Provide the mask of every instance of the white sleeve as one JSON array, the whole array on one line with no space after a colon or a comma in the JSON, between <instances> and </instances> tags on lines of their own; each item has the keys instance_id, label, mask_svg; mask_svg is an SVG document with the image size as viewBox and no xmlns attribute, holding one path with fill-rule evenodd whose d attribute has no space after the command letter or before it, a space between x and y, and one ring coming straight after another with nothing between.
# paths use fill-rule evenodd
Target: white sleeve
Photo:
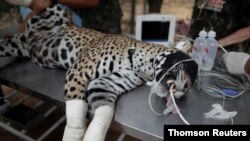
<instances>
[{"instance_id":1,"label":"white sleeve","mask_svg":"<svg viewBox=\"0 0 250 141\"><path fill-rule=\"evenodd\" d=\"M250 55L246 53L240 52L230 52L226 54L223 57L225 63L228 71L229 73L237 75L246 75L245 69L245 65L247 61L250 57Z\"/></svg>"}]
</instances>

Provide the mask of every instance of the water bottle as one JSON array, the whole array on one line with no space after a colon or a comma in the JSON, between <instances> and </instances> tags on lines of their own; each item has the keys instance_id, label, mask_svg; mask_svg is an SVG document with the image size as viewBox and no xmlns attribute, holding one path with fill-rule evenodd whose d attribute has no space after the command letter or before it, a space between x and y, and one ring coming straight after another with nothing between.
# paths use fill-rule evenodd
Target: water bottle
<instances>
[{"instance_id":1,"label":"water bottle","mask_svg":"<svg viewBox=\"0 0 250 141\"><path fill-rule=\"evenodd\" d=\"M207 38L207 33L203 28L203 30L199 32L199 35L194 41L191 54L190 54L192 58L193 59L195 60L199 67L199 71L200 70L203 60L204 53L204 49L207 47L207 43L206 36Z\"/></svg>"},{"instance_id":2,"label":"water bottle","mask_svg":"<svg viewBox=\"0 0 250 141\"><path fill-rule=\"evenodd\" d=\"M217 53L218 45L216 38L215 40L216 34L213 30L211 30L208 32L207 45L207 46L204 51L204 56L201 68L201 70L206 71L211 71L211 70L213 67L215 58Z\"/></svg>"}]
</instances>

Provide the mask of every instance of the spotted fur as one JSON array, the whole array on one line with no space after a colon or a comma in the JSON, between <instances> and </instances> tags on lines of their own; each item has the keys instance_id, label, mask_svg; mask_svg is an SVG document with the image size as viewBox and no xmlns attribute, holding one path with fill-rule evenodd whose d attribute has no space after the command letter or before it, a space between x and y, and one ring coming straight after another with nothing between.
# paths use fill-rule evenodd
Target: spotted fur
<instances>
[{"instance_id":1,"label":"spotted fur","mask_svg":"<svg viewBox=\"0 0 250 141\"><path fill-rule=\"evenodd\" d=\"M77 99L86 101L93 111L98 107L104 105L109 105L113 106L117 100L118 96L131 90L143 84L147 81L157 80L158 82L163 73L167 68L163 65L168 61L168 56L171 54L180 53L189 58L187 55L174 48L167 48L161 45L142 42L123 35L104 34L93 30L84 28L80 29L70 24L63 11L59 6L55 6L46 9L41 15L34 16L27 25L26 32L17 34L0 40L0 56L11 56L28 57L32 59L32 61L40 66L55 68L64 68L68 70L66 75L65 90L65 100ZM181 78L186 80L185 84L177 85L176 86L179 90L187 92L190 88L192 83L189 77L185 71L181 70L178 71L166 76L164 81L171 79L176 79L178 75L183 74Z\"/></svg>"}]
</instances>

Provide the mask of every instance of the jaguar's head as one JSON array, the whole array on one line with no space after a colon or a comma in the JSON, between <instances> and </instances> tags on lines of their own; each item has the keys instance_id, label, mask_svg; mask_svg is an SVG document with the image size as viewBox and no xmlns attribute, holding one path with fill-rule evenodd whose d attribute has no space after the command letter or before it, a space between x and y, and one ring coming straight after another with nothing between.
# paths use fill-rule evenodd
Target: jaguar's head
<instances>
[{"instance_id":1,"label":"jaguar's head","mask_svg":"<svg viewBox=\"0 0 250 141\"><path fill-rule=\"evenodd\" d=\"M179 98L190 91L191 87L195 80L197 76L198 71L198 67L197 63L193 60L186 54L180 51L175 51L173 50L169 52L164 52L158 56L155 60L154 65L155 63L155 77L153 81L156 92L158 95L163 96L167 94L169 92L171 85L175 85L173 87L174 96L175 98Z\"/></svg>"}]
</instances>

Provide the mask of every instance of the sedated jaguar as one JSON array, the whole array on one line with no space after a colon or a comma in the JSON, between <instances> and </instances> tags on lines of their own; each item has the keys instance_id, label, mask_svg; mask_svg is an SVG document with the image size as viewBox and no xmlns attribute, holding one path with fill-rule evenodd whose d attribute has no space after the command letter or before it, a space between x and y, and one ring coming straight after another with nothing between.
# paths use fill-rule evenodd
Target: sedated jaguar
<instances>
[{"instance_id":1,"label":"sedated jaguar","mask_svg":"<svg viewBox=\"0 0 250 141\"><path fill-rule=\"evenodd\" d=\"M197 64L193 61L179 63L175 66L183 65L183 69L176 69L168 70L176 63L190 58L186 53L174 48L168 48L164 46L156 44L142 42L123 35L113 34L106 34L86 28L77 28L70 23L64 11L60 7L55 5L48 8L42 13L31 18L28 22L25 33L20 33L0 39L0 56L10 56L27 57L40 66L55 68L63 68L67 69L65 87L66 115L67 121L64 132L63 141L77 141L81 140L88 141L100 141L104 139L113 117L115 104L118 96L131 90L143 84L148 81L153 81L155 85L164 74L164 77L159 85L169 88L169 79L175 85L176 91L188 92L196 77L197 73ZM95 114L87 129L86 126L86 116L88 109ZM166 75L164 73L168 71Z\"/></svg>"}]
</instances>

